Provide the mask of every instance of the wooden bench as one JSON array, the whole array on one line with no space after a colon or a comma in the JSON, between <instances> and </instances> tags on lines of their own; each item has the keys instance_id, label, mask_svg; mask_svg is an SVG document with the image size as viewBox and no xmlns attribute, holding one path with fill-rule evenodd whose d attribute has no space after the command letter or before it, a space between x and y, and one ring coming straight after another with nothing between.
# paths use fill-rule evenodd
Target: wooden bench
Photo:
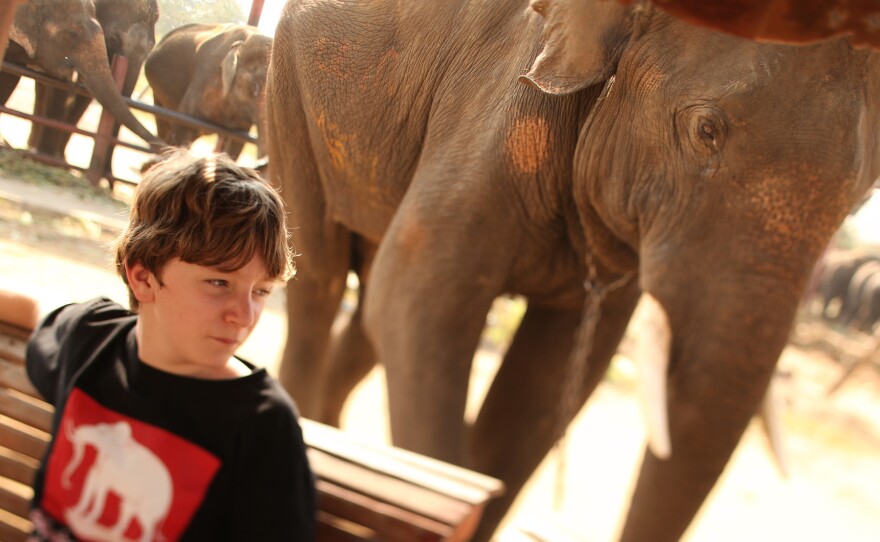
<instances>
[{"instance_id":1,"label":"wooden bench","mask_svg":"<svg viewBox=\"0 0 880 542\"><path fill-rule=\"evenodd\" d=\"M371 445L359 442L338 429L303 419L302 423L311 463L317 479L318 503L318 541L362 541L403 542L465 541L471 538L488 501L501 494L504 485L498 480L394 447ZM0 540L7 542L24 541L31 528L28 516L32 494L32 480L49 440L53 408L42 400L27 378L23 365L25 343L30 331L0 321Z\"/></svg>"}]
</instances>

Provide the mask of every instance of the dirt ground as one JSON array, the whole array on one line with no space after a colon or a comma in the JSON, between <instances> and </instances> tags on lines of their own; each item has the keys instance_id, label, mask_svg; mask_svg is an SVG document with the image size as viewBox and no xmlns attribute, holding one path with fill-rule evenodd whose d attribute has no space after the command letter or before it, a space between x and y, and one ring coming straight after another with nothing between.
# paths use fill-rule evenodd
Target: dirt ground
<instances>
[{"instance_id":1,"label":"dirt ground","mask_svg":"<svg viewBox=\"0 0 880 542\"><path fill-rule=\"evenodd\" d=\"M793 336L800 339L786 349L779 363L779 381L787 433L788 478L783 478L770 457L765 437L756 422L749 428L719 484L684 538L685 542L775 541L779 540L869 542L880 540L880 372L868 366L859 367L839 390L828 397L827 392L843 373L846 365L828 353L838 352L828 340L814 340L815 324L806 320ZM602 542L613 540L623 516L643 447L644 433L634 393L632 368L622 357L571 427L567 440L563 491L557 483L557 452L550 455L535 474L509 516L510 525L553 525L572 540ZM103 295L125 301L125 289L108 265L105 248L110 234L88 218L64 219L39 213L0 198L0 285L30 292L46 306ZM387 443L388 435L382 372L377 368L359 387L346 408L343 427L363 440ZM284 342L283 294L274 295L261 323L242 351L243 356L274 369ZM469 411L475 409L499 361L491 352L480 352L475 360ZM15 136L26 139L26 128L15 128ZM10 132L4 123L2 133L8 140Z\"/></svg>"}]
</instances>

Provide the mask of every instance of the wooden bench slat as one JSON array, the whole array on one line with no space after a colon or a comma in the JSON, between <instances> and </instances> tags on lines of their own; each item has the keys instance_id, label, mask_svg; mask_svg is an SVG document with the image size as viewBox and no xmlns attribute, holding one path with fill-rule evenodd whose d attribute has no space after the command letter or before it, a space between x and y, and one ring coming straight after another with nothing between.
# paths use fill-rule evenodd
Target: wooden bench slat
<instances>
[{"instance_id":1,"label":"wooden bench slat","mask_svg":"<svg viewBox=\"0 0 880 542\"><path fill-rule=\"evenodd\" d=\"M13 419L6 416L0 415L0 445L33 458L40 459L49 441L49 435L42 431L25 425Z\"/></svg>"},{"instance_id":2,"label":"wooden bench slat","mask_svg":"<svg viewBox=\"0 0 880 542\"><path fill-rule=\"evenodd\" d=\"M319 509L317 515L316 536L316 540L322 541L345 542L360 542L369 541L382 542L375 531L330 514L323 510Z\"/></svg>"},{"instance_id":3,"label":"wooden bench slat","mask_svg":"<svg viewBox=\"0 0 880 542\"><path fill-rule=\"evenodd\" d=\"M29 514L31 501L33 497L33 490L29 486L22 484L0 477L0 508L26 520Z\"/></svg>"},{"instance_id":4,"label":"wooden bench slat","mask_svg":"<svg viewBox=\"0 0 880 542\"><path fill-rule=\"evenodd\" d=\"M4 477L29 486L32 484L35 472L39 465L39 460L25 455L5 447L0 447L0 476Z\"/></svg>"},{"instance_id":5,"label":"wooden bench slat","mask_svg":"<svg viewBox=\"0 0 880 542\"><path fill-rule=\"evenodd\" d=\"M0 539L4 542L25 542L32 529L32 524L28 521L12 514L6 510L0 509Z\"/></svg>"},{"instance_id":6,"label":"wooden bench slat","mask_svg":"<svg viewBox=\"0 0 880 542\"><path fill-rule=\"evenodd\" d=\"M364 469L358 465L323 452L315 448L309 448L308 453L310 463L313 469L320 477L340 486L355 490L358 493L369 496L379 501L393 504L402 508L447 525L458 524L467 514L470 507L465 503L415 484L373 471Z\"/></svg>"},{"instance_id":7,"label":"wooden bench slat","mask_svg":"<svg viewBox=\"0 0 880 542\"><path fill-rule=\"evenodd\" d=\"M337 485L322 479L317 479L316 485L321 510L336 517L343 517L353 524L365 528L369 532L382 532L381 540L389 542L427 542L447 540L454 530L449 526L363 494Z\"/></svg>"},{"instance_id":8,"label":"wooden bench slat","mask_svg":"<svg viewBox=\"0 0 880 542\"><path fill-rule=\"evenodd\" d=\"M41 398L39 393L30 381L22 365L6 360L0 358L0 387L9 388L35 398Z\"/></svg>"},{"instance_id":9,"label":"wooden bench slat","mask_svg":"<svg viewBox=\"0 0 880 542\"><path fill-rule=\"evenodd\" d=\"M0 336L8 338L13 338L23 342L27 341L32 333L32 330L22 328L9 322L0 319Z\"/></svg>"},{"instance_id":10,"label":"wooden bench slat","mask_svg":"<svg viewBox=\"0 0 880 542\"><path fill-rule=\"evenodd\" d=\"M25 344L23 341L4 335L0 335L0 359L7 360L17 365L23 365L25 352Z\"/></svg>"},{"instance_id":11,"label":"wooden bench slat","mask_svg":"<svg viewBox=\"0 0 880 542\"><path fill-rule=\"evenodd\" d=\"M51 405L15 391L5 389L0 385L0 413L47 433L51 432L54 413Z\"/></svg>"},{"instance_id":12,"label":"wooden bench slat","mask_svg":"<svg viewBox=\"0 0 880 542\"><path fill-rule=\"evenodd\" d=\"M500 495L503 491L503 484L496 479L399 448L391 446L378 447L365 443L357 442L337 429L308 419L302 419L301 423L306 440L314 442L316 447L327 453L375 470L393 475L401 479L413 481L425 487L473 505L478 505L493 497Z\"/></svg>"}]
</instances>

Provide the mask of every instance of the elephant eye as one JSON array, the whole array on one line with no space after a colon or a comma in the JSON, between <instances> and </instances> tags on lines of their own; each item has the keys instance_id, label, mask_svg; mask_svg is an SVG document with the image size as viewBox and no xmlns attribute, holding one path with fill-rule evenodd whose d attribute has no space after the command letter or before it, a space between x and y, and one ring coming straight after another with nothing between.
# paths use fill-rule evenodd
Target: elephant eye
<instances>
[{"instance_id":1,"label":"elephant eye","mask_svg":"<svg viewBox=\"0 0 880 542\"><path fill-rule=\"evenodd\" d=\"M723 147L727 132L724 112L712 104L705 102L699 103L693 103L679 109L675 112L674 127L677 136L683 144L682 150L697 152L691 157L701 161L705 157L720 152Z\"/></svg>"},{"instance_id":2,"label":"elephant eye","mask_svg":"<svg viewBox=\"0 0 880 542\"><path fill-rule=\"evenodd\" d=\"M716 138L717 130L714 124L710 120L706 119L701 119L698 128L700 136L705 139L709 141L714 142Z\"/></svg>"},{"instance_id":3,"label":"elephant eye","mask_svg":"<svg viewBox=\"0 0 880 542\"><path fill-rule=\"evenodd\" d=\"M695 117L695 136L697 141L715 151L720 150L724 137L724 124L719 113L714 110L703 110Z\"/></svg>"}]
</instances>

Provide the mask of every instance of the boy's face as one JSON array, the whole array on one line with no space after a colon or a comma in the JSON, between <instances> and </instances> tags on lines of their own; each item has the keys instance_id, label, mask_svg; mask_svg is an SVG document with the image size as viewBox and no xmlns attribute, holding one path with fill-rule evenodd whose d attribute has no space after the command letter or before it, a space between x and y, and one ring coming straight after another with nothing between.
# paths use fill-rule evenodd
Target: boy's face
<instances>
[{"instance_id":1,"label":"boy's face","mask_svg":"<svg viewBox=\"0 0 880 542\"><path fill-rule=\"evenodd\" d=\"M139 302L139 355L145 363L168 372L206 379L218 379L236 376L234 360L229 359L247 338L257 323L276 281L268 277L262 257L255 257L245 266L235 271L226 271L183 262L176 258L167 263L161 273L162 285L157 277L138 264L127 266L129 282Z\"/></svg>"}]
</instances>

